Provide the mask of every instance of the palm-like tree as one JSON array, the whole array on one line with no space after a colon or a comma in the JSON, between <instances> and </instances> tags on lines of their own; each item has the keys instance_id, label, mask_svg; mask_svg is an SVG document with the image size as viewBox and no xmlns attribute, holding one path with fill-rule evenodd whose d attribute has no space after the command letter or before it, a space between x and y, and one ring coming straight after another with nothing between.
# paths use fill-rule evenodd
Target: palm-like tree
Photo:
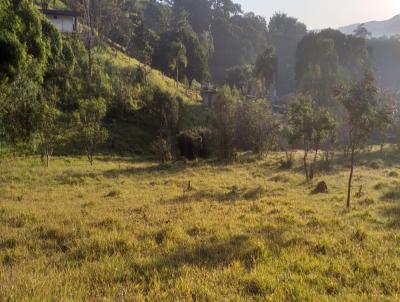
<instances>
[{"instance_id":1,"label":"palm-like tree","mask_svg":"<svg viewBox=\"0 0 400 302\"><path fill-rule=\"evenodd\" d=\"M173 42L171 46L171 49L169 66L171 70L176 72L176 84L178 84L179 80L179 69L181 65L185 68L186 68L188 64L188 59L186 53L186 47L180 42Z\"/></svg>"}]
</instances>

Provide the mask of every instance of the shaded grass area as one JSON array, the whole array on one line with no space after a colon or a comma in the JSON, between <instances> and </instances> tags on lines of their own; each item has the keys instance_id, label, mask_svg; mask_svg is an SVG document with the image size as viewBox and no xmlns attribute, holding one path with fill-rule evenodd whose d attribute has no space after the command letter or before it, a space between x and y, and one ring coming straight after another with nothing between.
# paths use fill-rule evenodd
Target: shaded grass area
<instances>
[{"instance_id":1,"label":"shaded grass area","mask_svg":"<svg viewBox=\"0 0 400 302\"><path fill-rule=\"evenodd\" d=\"M277 153L258 161L250 159L228 166L207 162L161 166L155 163L121 157L100 157L91 168L82 157L56 158L49 169L42 168L39 158L2 159L0 180L0 300L143 301L398 301L400 297L400 204L399 181L393 172L400 173L400 162L388 153L374 159L383 161L379 168L364 165L357 167L354 194L362 184L362 194L354 197L351 211L345 211L345 195L347 171L337 163L329 174L318 175L313 184L305 184L298 159L293 170L279 170L279 162L283 155ZM312 195L311 191L321 179L328 184L329 194ZM370 161L369 155L362 155L361 160Z\"/></svg>"}]
</instances>

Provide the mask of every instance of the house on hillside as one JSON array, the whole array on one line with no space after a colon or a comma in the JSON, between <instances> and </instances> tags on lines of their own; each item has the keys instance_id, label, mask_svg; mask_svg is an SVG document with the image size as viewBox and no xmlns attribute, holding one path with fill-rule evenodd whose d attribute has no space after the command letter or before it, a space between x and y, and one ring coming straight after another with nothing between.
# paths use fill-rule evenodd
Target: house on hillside
<instances>
[{"instance_id":1,"label":"house on hillside","mask_svg":"<svg viewBox=\"0 0 400 302\"><path fill-rule=\"evenodd\" d=\"M41 9L42 13L47 16L47 17L52 24L62 33L74 33L78 32L78 21L79 13L74 11L65 10L47 9Z\"/></svg>"}]
</instances>

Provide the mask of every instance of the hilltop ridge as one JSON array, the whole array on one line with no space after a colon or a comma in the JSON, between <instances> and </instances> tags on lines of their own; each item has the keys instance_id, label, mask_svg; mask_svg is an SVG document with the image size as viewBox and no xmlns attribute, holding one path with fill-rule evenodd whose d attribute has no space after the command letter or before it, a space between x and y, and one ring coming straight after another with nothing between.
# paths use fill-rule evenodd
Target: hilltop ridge
<instances>
[{"instance_id":1,"label":"hilltop ridge","mask_svg":"<svg viewBox=\"0 0 400 302\"><path fill-rule=\"evenodd\" d=\"M358 23L338 28L340 31L346 34L351 34L359 25L363 25L372 35L372 37L380 37L385 36L389 37L393 36L400 35L400 14L399 14L389 19L382 21L371 21L363 23Z\"/></svg>"}]
</instances>

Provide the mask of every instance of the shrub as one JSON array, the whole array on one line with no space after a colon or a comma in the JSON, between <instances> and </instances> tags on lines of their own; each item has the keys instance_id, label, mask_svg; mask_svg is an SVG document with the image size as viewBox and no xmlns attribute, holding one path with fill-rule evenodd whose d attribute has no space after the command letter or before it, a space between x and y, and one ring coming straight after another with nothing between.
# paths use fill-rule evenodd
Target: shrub
<instances>
[{"instance_id":1,"label":"shrub","mask_svg":"<svg viewBox=\"0 0 400 302\"><path fill-rule=\"evenodd\" d=\"M373 169L378 169L382 168L382 167L384 164L382 160L377 160L373 161L369 163L369 167Z\"/></svg>"},{"instance_id":2,"label":"shrub","mask_svg":"<svg viewBox=\"0 0 400 302\"><path fill-rule=\"evenodd\" d=\"M206 158L210 156L212 147L211 146L211 131L206 128L195 128L190 130L182 131L177 137L177 141L179 150L181 156L186 158L189 160L193 160L198 157L202 158Z\"/></svg>"},{"instance_id":3,"label":"shrub","mask_svg":"<svg viewBox=\"0 0 400 302\"><path fill-rule=\"evenodd\" d=\"M281 168L279 169L291 169L293 166L293 159L291 158L287 159L281 159L279 167Z\"/></svg>"}]
</instances>

